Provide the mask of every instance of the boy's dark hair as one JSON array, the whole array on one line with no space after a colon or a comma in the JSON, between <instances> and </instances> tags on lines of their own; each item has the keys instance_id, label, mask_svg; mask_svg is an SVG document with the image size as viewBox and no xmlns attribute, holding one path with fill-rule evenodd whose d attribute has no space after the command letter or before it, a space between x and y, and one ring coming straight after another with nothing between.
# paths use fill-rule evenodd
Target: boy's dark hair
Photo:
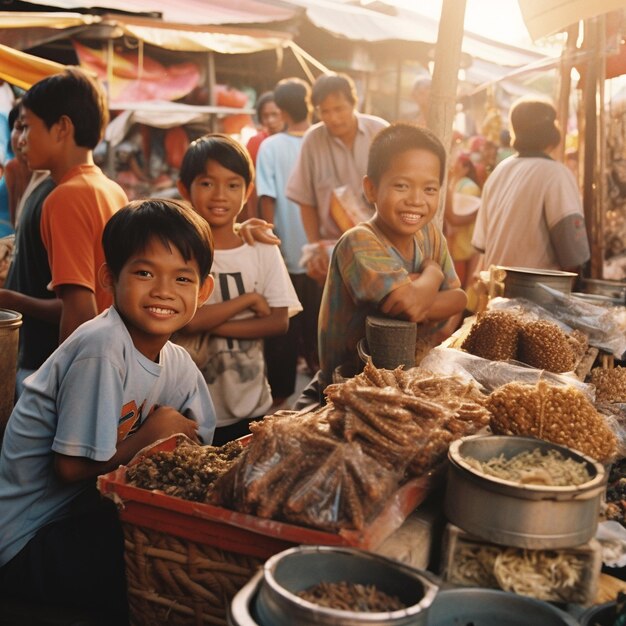
<instances>
[{"instance_id":1,"label":"boy's dark hair","mask_svg":"<svg viewBox=\"0 0 626 626\"><path fill-rule=\"evenodd\" d=\"M257 100L255 106L257 120L261 123L261 119L263 107L267 104L271 102L275 102L274 92L268 91L260 95Z\"/></svg>"},{"instance_id":2,"label":"boy's dark hair","mask_svg":"<svg viewBox=\"0 0 626 626\"><path fill-rule=\"evenodd\" d=\"M440 168L439 183L443 183L445 173L446 153L444 146L436 135L430 130L408 122L397 122L379 131L373 140L369 151L367 171L367 175L375 184L379 183L382 176L395 156L408 150L421 149L432 152L440 160Z\"/></svg>"},{"instance_id":3,"label":"boy's dark hair","mask_svg":"<svg viewBox=\"0 0 626 626\"><path fill-rule=\"evenodd\" d=\"M19 117L20 113L20 102L17 102L11 109L8 115L8 121L9 129L11 132L14 128L15 123Z\"/></svg>"},{"instance_id":4,"label":"boy's dark hair","mask_svg":"<svg viewBox=\"0 0 626 626\"><path fill-rule=\"evenodd\" d=\"M522 98L513 104L509 115L513 134L513 148L519 152L542 152L547 148L559 145L561 134L556 124L557 113L555 107L548 101L536 99Z\"/></svg>"},{"instance_id":5,"label":"boy's dark hair","mask_svg":"<svg viewBox=\"0 0 626 626\"><path fill-rule=\"evenodd\" d=\"M278 82L274 90L274 99L277 106L288 114L292 119L296 123L304 121L311 114L311 88L304 80L297 78L287 78Z\"/></svg>"},{"instance_id":6,"label":"boy's dark hair","mask_svg":"<svg viewBox=\"0 0 626 626\"><path fill-rule=\"evenodd\" d=\"M311 98L312 102L315 107L319 106L325 98L332 94L342 93L348 101L354 106L357 102L357 94L355 85L351 77L343 73L320 75L313 85Z\"/></svg>"},{"instance_id":7,"label":"boy's dark hair","mask_svg":"<svg viewBox=\"0 0 626 626\"><path fill-rule=\"evenodd\" d=\"M205 173L207 162L212 159L225 168L230 170L243 177L248 188L254 179L254 166L248 151L239 143L226 134L218 133L212 133L199 138L190 144L183 158L179 175L180 181L187 190L191 190L191 185L196 177Z\"/></svg>"},{"instance_id":8,"label":"boy's dark hair","mask_svg":"<svg viewBox=\"0 0 626 626\"><path fill-rule=\"evenodd\" d=\"M121 271L131 256L145 249L149 242L155 237L167 247L171 245L177 248L186 261L195 260L199 267L200 277L203 281L208 275L212 266L214 245L210 225L192 209L188 203L171 199L149 199L132 201L114 214L106 224L103 232L102 241L106 262L115 277L119 277Z\"/></svg>"},{"instance_id":9,"label":"boy's dark hair","mask_svg":"<svg viewBox=\"0 0 626 626\"><path fill-rule=\"evenodd\" d=\"M47 77L34 85L22 96L21 105L42 119L48 129L65 115L72 121L74 128L74 140L77 146L92 149L98 144L102 137L109 118L104 93L100 85L85 72L78 67L68 67L63 72Z\"/></svg>"}]
</instances>

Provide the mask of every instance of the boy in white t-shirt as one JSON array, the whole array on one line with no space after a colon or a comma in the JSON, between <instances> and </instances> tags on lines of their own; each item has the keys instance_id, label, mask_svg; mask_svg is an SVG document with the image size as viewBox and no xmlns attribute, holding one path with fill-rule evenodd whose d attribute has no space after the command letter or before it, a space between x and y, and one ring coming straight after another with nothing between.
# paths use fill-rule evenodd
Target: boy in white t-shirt
<instances>
[{"instance_id":1,"label":"boy in white t-shirt","mask_svg":"<svg viewBox=\"0 0 626 626\"><path fill-rule=\"evenodd\" d=\"M214 444L219 445L249 433L248 424L253 420L264 416L272 405L272 397L266 374L266 366L263 353L263 338L287 333L290 317L302 310L278 246L259 243L251 246L243 242L234 230L237 217L253 189L254 167L246 149L227 135L211 134L194 141L187 150L181 166L178 187L181 194L211 226L215 244L215 257L212 272L215 282L215 289L207 304L199 309L195 317L176 337L176 341L187 348L205 377L216 407L217 421Z\"/></svg>"},{"instance_id":2,"label":"boy in white t-shirt","mask_svg":"<svg viewBox=\"0 0 626 626\"><path fill-rule=\"evenodd\" d=\"M114 214L105 227L102 238L106 261L98 275L103 286L113 293L114 306L78 327L24 383L24 390L8 421L0 457L0 595L20 598L32 602L93 610L102 624L128 624L122 533L113 503L100 499L94 485L96 477L128 462L140 449L178 432L210 444L215 426L215 414L207 386L186 351L168 341L172 333L185 325L212 291L213 281L209 274L213 255L210 228L184 203L171 200L134 201Z\"/></svg>"}]
</instances>

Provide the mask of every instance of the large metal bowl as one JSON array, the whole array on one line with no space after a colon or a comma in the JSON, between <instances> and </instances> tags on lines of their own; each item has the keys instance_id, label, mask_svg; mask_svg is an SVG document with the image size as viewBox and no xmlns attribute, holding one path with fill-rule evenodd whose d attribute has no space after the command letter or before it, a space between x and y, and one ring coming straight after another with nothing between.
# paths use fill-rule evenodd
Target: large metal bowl
<instances>
[{"instance_id":1,"label":"large metal bowl","mask_svg":"<svg viewBox=\"0 0 626 626\"><path fill-rule=\"evenodd\" d=\"M580 545L590 540L595 534L598 522L601 500L606 488L607 476L603 466L592 459L566 447L530 437L478 435L463 438L452 443L449 449L449 466L444 505L445 514L451 522L476 537L501 545L532 549L555 549ZM581 485L564 487L521 484L484 474L467 463L466 456L484 462L502 454L508 459L524 451L531 451L538 448L544 453L551 449L557 449L564 457L585 463L591 479Z\"/></svg>"},{"instance_id":2,"label":"large metal bowl","mask_svg":"<svg viewBox=\"0 0 626 626\"><path fill-rule=\"evenodd\" d=\"M439 589L428 574L387 558L361 550L350 548L315 546L302 546L286 550L268 559L264 566L263 576L255 607L261 624L275 626L361 626L425 626L428 609ZM341 581L374 586L381 591L398 597L407 608L395 611L371 613L331 609L303 600L297 593L323 582L333 583Z\"/></svg>"},{"instance_id":3,"label":"large metal bowl","mask_svg":"<svg viewBox=\"0 0 626 626\"><path fill-rule=\"evenodd\" d=\"M460 588L446 590L439 592L429 612L427 626L548 626L577 626L578 622L571 616L546 602L503 591L479 588Z\"/></svg>"}]
</instances>

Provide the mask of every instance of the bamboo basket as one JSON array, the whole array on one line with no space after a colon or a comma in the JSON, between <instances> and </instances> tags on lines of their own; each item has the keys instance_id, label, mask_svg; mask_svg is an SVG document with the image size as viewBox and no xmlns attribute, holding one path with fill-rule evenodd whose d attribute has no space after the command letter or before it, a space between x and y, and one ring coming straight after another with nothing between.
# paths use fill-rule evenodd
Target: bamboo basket
<instances>
[{"instance_id":1,"label":"bamboo basket","mask_svg":"<svg viewBox=\"0 0 626 626\"><path fill-rule=\"evenodd\" d=\"M189 540L178 538L156 530L124 523L126 572L131 622L134 626L152 626L156 624L180 625L212 625L225 626L227 622L226 611L232 599L263 563L262 559L226 551Z\"/></svg>"}]
</instances>

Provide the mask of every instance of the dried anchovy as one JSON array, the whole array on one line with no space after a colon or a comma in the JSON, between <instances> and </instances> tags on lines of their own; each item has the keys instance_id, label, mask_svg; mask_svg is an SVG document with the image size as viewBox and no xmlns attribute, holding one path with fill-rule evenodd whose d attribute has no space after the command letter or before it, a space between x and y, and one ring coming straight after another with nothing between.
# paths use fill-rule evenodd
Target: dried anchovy
<instances>
[{"instance_id":1,"label":"dried anchovy","mask_svg":"<svg viewBox=\"0 0 626 626\"><path fill-rule=\"evenodd\" d=\"M347 611L360 612L385 612L399 610L406 608L405 604L401 602L397 596L392 596L378 589L373 585L364 585L343 581L331 583L323 581L314 586L302 591L297 594L300 598L324 607Z\"/></svg>"},{"instance_id":2,"label":"dried anchovy","mask_svg":"<svg viewBox=\"0 0 626 626\"><path fill-rule=\"evenodd\" d=\"M474 458L466 456L464 460L471 466L485 474L519 483L552 486L570 486L579 485L589 481L591 477L584 462L578 462L571 458L564 457L558 450L550 449L544 455L539 447L532 450L524 451L507 459L503 454L482 462Z\"/></svg>"}]
</instances>

